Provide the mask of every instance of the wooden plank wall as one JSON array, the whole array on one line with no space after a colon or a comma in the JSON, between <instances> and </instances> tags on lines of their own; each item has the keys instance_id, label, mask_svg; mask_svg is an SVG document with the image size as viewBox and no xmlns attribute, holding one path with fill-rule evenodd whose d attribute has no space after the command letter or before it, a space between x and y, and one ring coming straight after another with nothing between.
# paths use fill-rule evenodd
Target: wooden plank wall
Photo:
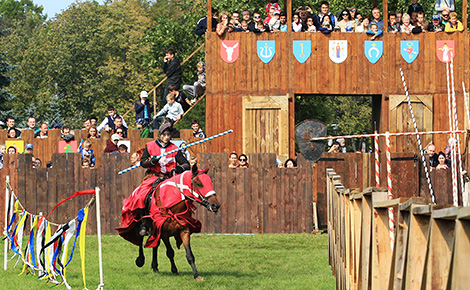
<instances>
[{"instance_id":1,"label":"wooden plank wall","mask_svg":"<svg viewBox=\"0 0 470 290\"><path fill-rule=\"evenodd\" d=\"M370 39L364 34L332 33L328 35L317 33L288 33L271 34L237 33L226 34L224 40L240 40L239 60L231 64L225 63L220 56L221 39L214 33L206 33L206 65L207 71L206 114L207 134L215 134L232 128L236 133L229 138L221 139L211 143L211 152L220 152L241 151L242 126L241 111L243 95L261 96L285 94L293 95L298 94L341 95L382 95L379 132L388 131L389 106L388 95L404 94L399 68L403 69L410 94L429 94L434 96L434 130L448 130L447 106L442 106L447 100L446 66L436 58L436 40L455 40L454 74L456 96L462 96L461 81L468 82L469 62L469 32L448 34L444 33L424 33L417 35L410 35L385 33L383 37L384 51L382 58L375 64L371 64L364 55L364 41ZM328 56L329 40L348 40L348 58L341 64L333 63ZM293 57L292 40L312 40L312 56L302 65ZM276 55L267 65L257 57L256 45L258 40L276 40ZM400 53L400 40L419 40L420 51L416 60L410 64L405 62ZM445 147L445 136L437 136L434 140L439 149ZM463 98L457 97L458 107L463 109ZM459 123L464 124L463 110L459 117Z\"/></svg>"}]
</instances>

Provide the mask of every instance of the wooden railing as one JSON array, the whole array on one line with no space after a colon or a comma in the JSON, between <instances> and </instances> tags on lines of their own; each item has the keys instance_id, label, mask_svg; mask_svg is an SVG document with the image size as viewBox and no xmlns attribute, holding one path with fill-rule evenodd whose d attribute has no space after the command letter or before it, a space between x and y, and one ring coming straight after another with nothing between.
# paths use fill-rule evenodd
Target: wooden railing
<instances>
[{"instance_id":1,"label":"wooden railing","mask_svg":"<svg viewBox=\"0 0 470 290\"><path fill-rule=\"evenodd\" d=\"M341 182L341 177L331 169L327 169L329 255L330 265L336 278L338 289L468 289L468 265L470 258L470 207L458 207L432 206L429 199L420 197L388 199L386 188L368 188L363 191L345 188ZM391 244L389 228L388 208L394 208L396 223L394 230L395 243Z\"/></svg>"}]
</instances>

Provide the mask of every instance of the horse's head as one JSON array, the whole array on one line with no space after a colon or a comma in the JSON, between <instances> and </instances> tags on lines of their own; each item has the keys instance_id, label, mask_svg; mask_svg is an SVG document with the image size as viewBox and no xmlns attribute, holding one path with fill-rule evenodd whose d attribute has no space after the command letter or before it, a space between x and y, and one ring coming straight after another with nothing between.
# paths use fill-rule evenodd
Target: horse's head
<instances>
[{"instance_id":1,"label":"horse's head","mask_svg":"<svg viewBox=\"0 0 470 290\"><path fill-rule=\"evenodd\" d=\"M191 186L194 191L198 193L202 201L202 205L206 207L210 211L216 213L221 205L216 196L213 186L211 178L207 174L209 168L198 170L197 166L193 164L192 171L192 179Z\"/></svg>"}]
</instances>

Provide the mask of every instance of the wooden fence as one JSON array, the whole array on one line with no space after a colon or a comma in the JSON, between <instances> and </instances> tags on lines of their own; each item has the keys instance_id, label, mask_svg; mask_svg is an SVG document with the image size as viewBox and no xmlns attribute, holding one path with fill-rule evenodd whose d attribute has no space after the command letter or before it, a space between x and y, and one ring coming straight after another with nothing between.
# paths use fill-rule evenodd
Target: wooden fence
<instances>
[{"instance_id":1,"label":"wooden fence","mask_svg":"<svg viewBox=\"0 0 470 290\"><path fill-rule=\"evenodd\" d=\"M217 214L209 213L203 208L199 208L196 214L203 224L203 232L228 233L290 233L311 232L313 228L312 206L313 194L312 177L314 172L312 164L301 157L296 168L282 169L276 168L276 154L255 154L249 155L251 167L247 168L228 169L228 155L223 153L201 153L199 163L201 167L210 166L210 172L218 198L222 203L221 211ZM106 234L116 233L114 228L120 225L122 203L140 183L144 173L142 168L136 169L118 177L117 172L130 166L129 154L101 154L102 164L94 169L81 168L79 154L61 154L55 153L52 157L53 167L36 169L31 168L31 155L21 155L5 156L4 169L0 170L0 187L5 190L5 176L9 175L15 192L28 212L35 214L42 212L46 215L58 202L78 191L98 186L101 190L101 209L102 231ZM63 223L75 217L79 209L87 203L90 197L84 196L73 199L58 207L50 217L50 222ZM95 215L92 207L89 217L87 231L94 234ZM1 194L0 203L4 205L4 194ZM3 217L3 205L0 211ZM0 226L4 226L2 221Z\"/></svg>"},{"instance_id":2,"label":"wooden fence","mask_svg":"<svg viewBox=\"0 0 470 290\"><path fill-rule=\"evenodd\" d=\"M329 245L329 261L337 282L337 289L468 289L468 264L470 260L470 207L459 207L433 206L427 198L417 197L388 200L386 188L368 188L363 191L345 188L341 182L341 177L329 168L326 173L328 193L328 223ZM394 230L395 240L392 247L389 233L388 208L394 208L396 223Z\"/></svg>"}]
</instances>

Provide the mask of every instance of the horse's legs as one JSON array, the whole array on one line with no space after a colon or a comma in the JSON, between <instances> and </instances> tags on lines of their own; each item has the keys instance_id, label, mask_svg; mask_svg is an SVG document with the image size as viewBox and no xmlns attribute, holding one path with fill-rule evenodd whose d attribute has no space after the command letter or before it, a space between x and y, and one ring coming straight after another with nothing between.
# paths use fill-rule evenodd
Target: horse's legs
<instances>
[{"instance_id":1,"label":"horse's legs","mask_svg":"<svg viewBox=\"0 0 470 290\"><path fill-rule=\"evenodd\" d=\"M171 270L174 275L177 276L179 275L176 265L174 261L174 256L175 254L168 237L162 237L162 239L166 247L166 254L170 261L171 265Z\"/></svg>"},{"instance_id":2,"label":"horse's legs","mask_svg":"<svg viewBox=\"0 0 470 290\"><path fill-rule=\"evenodd\" d=\"M139 245L139 255L136 259L135 262L138 267L142 267L145 263L145 258L143 250L143 237L141 236L138 237L140 238Z\"/></svg>"},{"instance_id":3,"label":"horse's legs","mask_svg":"<svg viewBox=\"0 0 470 290\"><path fill-rule=\"evenodd\" d=\"M186 251L186 257L188 262L191 266L193 271L194 279L203 281L205 279L201 276L200 276L195 265L195 258L192 252L190 245L190 232L188 228L180 233L181 238Z\"/></svg>"},{"instance_id":4,"label":"horse's legs","mask_svg":"<svg viewBox=\"0 0 470 290\"><path fill-rule=\"evenodd\" d=\"M151 266L154 272L159 273L158 266L158 262L157 258L158 248L160 243L160 239L155 247L153 249L152 262Z\"/></svg>"}]
</instances>

